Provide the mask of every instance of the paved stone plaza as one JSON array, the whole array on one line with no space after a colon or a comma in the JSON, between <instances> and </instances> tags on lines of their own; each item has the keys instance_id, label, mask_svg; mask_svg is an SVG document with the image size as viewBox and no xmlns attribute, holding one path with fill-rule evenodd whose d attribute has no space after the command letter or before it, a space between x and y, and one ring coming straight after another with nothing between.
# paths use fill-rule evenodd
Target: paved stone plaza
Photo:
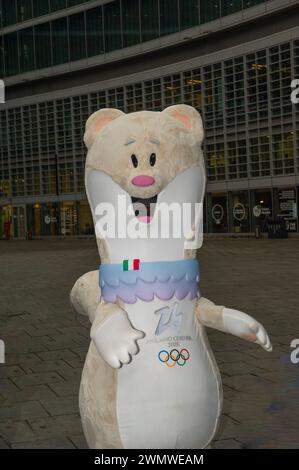
<instances>
[{"instance_id":1,"label":"paved stone plaza","mask_svg":"<svg viewBox=\"0 0 299 470\"><path fill-rule=\"evenodd\" d=\"M6 343L6 364L0 367L0 448L86 448L78 413L78 392L81 373L89 342L89 330L78 324L69 304L68 296L73 283L81 274L97 268L98 258L94 240L57 240L56 241L0 242L0 336ZM245 311L263 323L271 338L274 348L273 353L267 353L257 346L219 332L209 331L212 346L221 370L224 388L224 406L221 424L217 437L213 444L213 448L299 448L299 366L290 362L290 340L299 337L298 292L299 240L220 239L206 240L200 254L202 273L201 290L203 295L220 304Z\"/></svg>"}]
</instances>

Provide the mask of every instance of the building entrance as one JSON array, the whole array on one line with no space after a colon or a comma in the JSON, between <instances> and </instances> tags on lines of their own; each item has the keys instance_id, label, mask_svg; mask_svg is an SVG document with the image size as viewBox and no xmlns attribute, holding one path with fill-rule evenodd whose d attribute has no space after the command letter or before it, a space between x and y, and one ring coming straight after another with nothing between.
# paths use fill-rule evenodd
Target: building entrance
<instances>
[{"instance_id":1,"label":"building entrance","mask_svg":"<svg viewBox=\"0 0 299 470\"><path fill-rule=\"evenodd\" d=\"M25 205L21 205L23 206L14 206L13 209L13 238L16 239L26 239L26 210Z\"/></svg>"},{"instance_id":2,"label":"building entrance","mask_svg":"<svg viewBox=\"0 0 299 470\"><path fill-rule=\"evenodd\" d=\"M0 208L0 235L1 239L4 239L9 240L12 236L12 215L11 206L3 206L1 207Z\"/></svg>"}]
</instances>

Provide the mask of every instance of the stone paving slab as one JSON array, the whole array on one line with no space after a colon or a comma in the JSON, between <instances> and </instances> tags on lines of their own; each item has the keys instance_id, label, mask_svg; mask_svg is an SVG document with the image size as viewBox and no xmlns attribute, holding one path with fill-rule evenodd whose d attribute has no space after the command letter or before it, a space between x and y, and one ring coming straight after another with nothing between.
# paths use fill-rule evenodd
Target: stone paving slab
<instances>
[{"instance_id":1,"label":"stone paving slab","mask_svg":"<svg viewBox=\"0 0 299 470\"><path fill-rule=\"evenodd\" d=\"M37 401L41 402L41 400L54 398L57 396L53 390L51 389L49 384L40 384L42 385L25 386L22 390L16 389L16 391L11 391L8 393L3 391L2 395L2 399L0 399L0 404L1 406L4 402L6 406L7 405L13 405L20 402L24 402ZM51 384L52 387L55 384Z\"/></svg>"},{"instance_id":2,"label":"stone paving slab","mask_svg":"<svg viewBox=\"0 0 299 470\"><path fill-rule=\"evenodd\" d=\"M74 443L70 439L63 436L42 440L38 440L34 441L34 448L37 449L75 449L76 447ZM11 448L15 449L32 449L33 443L30 441L27 442L12 444Z\"/></svg>"},{"instance_id":3,"label":"stone paving slab","mask_svg":"<svg viewBox=\"0 0 299 470\"><path fill-rule=\"evenodd\" d=\"M6 342L6 365L0 365L0 448L86 448L78 410L78 393L83 364L89 344L89 330L78 323L69 304L69 291L78 277L88 271L99 268L95 242L91 240L45 240L29 242L0 242L1 277L0 292L0 337ZM205 241L199 255L201 266L201 293L216 303L245 311L263 323L271 337L274 347L273 353L267 353L257 346L213 330L207 332L222 375L224 395L224 405L222 419L213 445L214 449L263 448L299 448L299 366L290 363L290 341L299 337L298 304L299 281L298 276L299 254L299 240L210 239Z\"/></svg>"}]
</instances>

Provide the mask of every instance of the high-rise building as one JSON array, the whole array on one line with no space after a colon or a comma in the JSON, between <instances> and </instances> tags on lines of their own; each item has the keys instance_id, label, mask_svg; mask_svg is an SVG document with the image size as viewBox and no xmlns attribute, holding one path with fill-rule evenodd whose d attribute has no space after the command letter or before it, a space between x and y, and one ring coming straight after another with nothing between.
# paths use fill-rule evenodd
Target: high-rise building
<instances>
[{"instance_id":1,"label":"high-rise building","mask_svg":"<svg viewBox=\"0 0 299 470\"><path fill-rule=\"evenodd\" d=\"M28 236L87 235L93 232L92 221L84 190L84 164L86 152L82 138L85 121L92 112L102 107L116 107L128 112L144 109L159 110L176 103L191 104L202 113L206 135L204 144L208 183L205 205L205 230L209 232L251 233L268 216L284 217L289 231L298 232L299 140L299 106L291 101L291 82L299 76L299 1L292 0L1 0L0 75L6 86L6 103L0 105L0 237L24 238Z\"/></svg>"}]
</instances>

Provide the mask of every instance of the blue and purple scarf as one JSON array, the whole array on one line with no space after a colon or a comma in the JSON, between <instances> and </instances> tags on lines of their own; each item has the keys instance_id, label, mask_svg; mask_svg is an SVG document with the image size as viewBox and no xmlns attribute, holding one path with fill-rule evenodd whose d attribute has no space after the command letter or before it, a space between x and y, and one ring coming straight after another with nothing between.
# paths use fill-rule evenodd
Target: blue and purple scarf
<instances>
[{"instance_id":1,"label":"blue and purple scarf","mask_svg":"<svg viewBox=\"0 0 299 470\"><path fill-rule=\"evenodd\" d=\"M162 300L169 300L174 296L180 300L188 296L191 301L199 295L199 265L197 260L178 260L176 261L150 262L139 262L138 266L139 270L124 270L124 264L103 264L99 267L101 294L102 298L107 302L114 303L119 299L126 303L131 304L135 303L138 299L149 302L153 300L155 296Z\"/></svg>"}]
</instances>

